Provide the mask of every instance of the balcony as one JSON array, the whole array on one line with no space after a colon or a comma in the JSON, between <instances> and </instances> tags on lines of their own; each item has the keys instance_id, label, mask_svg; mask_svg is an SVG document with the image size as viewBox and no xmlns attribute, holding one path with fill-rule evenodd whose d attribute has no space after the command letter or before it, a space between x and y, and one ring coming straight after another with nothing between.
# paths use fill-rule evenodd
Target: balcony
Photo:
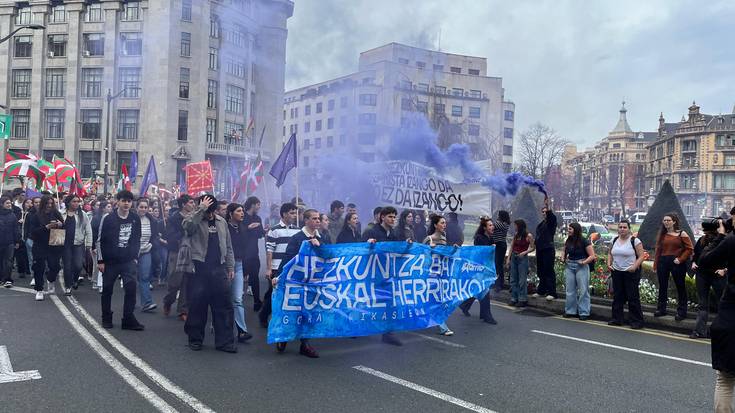
<instances>
[{"instance_id":1,"label":"balcony","mask_svg":"<svg viewBox=\"0 0 735 413\"><path fill-rule=\"evenodd\" d=\"M735 170L735 165L712 165L711 169L714 171L724 171L722 170L730 171Z\"/></svg>"},{"instance_id":2,"label":"balcony","mask_svg":"<svg viewBox=\"0 0 735 413\"><path fill-rule=\"evenodd\" d=\"M207 142L206 153L210 155L216 155L255 159L262 149L257 147L252 147L248 146L215 142ZM266 153L262 154L264 160L270 159L270 154Z\"/></svg>"},{"instance_id":3,"label":"balcony","mask_svg":"<svg viewBox=\"0 0 735 413\"><path fill-rule=\"evenodd\" d=\"M698 161L694 162L688 163L683 162L678 164L678 167L677 171L700 170L700 165Z\"/></svg>"}]
</instances>

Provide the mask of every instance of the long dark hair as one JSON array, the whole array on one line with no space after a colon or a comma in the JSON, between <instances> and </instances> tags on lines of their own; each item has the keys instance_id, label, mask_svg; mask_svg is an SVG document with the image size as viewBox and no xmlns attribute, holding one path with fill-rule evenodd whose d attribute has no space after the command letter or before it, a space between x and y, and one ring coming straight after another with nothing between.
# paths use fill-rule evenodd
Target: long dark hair
<instances>
[{"instance_id":1,"label":"long dark hair","mask_svg":"<svg viewBox=\"0 0 735 413\"><path fill-rule=\"evenodd\" d=\"M674 231L680 231L680 220L679 216L675 213L671 212L664 215L665 218L667 216L671 218L674 224L673 227ZM665 236L668 232L664 224L662 222L659 232L656 244L657 250L661 245Z\"/></svg>"},{"instance_id":2,"label":"long dark hair","mask_svg":"<svg viewBox=\"0 0 735 413\"><path fill-rule=\"evenodd\" d=\"M528 234L526 222L522 219L518 219L514 221L514 223L516 227L516 234L514 235L514 239L517 240L522 240L526 239Z\"/></svg>"},{"instance_id":3,"label":"long dark hair","mask_svg":"<svg viewBox=\"0 0 735 413\"><path fill-rule=\"evenodd\" d=\"M39 206L39 210L37 212L39 219L43 225L47 224L50 220L50 218L53 214L53 210L49 213L46 212L46 208L50 202L53 206L54 201L53 197L49 195L45 195L41 197Z\"/></svg>"},{"instance_id":4,"label":"long dark hair","mask_svg":"<svg viewBox=\"0 0 735 413\"><path fill-rule=\"evenodd\" d=\"M492 222L494 223L492 219L488 217L481 217L480 220L479 225L475 233L475 237L482 235L484 235L485 231L485 228L488 222Z\"/></svg>"},{"instance_id":5,"label":"long dark hair","mask_svg":"<svg viewBox=\"0 0 735 413\"><path fill-rule=\"evenodd\" d=\"M442 215L436 214L432 214L430 217L430 224L428 230L427 235L433 235L436 231L436 225L444 218Z\"/></svg>"},{"instance_id":6,"label":"long dark hair","mask_svg":"<svg viewBox=\"0 0 735 413\"><path fill-rule=\"evenodd\" d=\"M507 210L501 210L499 211L498 212L498 219L499 221L504 223L510 225L510 216Z\"/></svg>"},{"instance_id":7,"label":"long dark hair","mask_svg":"<svg viewBox=\"0 0 735 413\"><path fill-rule=\"evenodd\" d=\"M572 246L578 246L582 245L582 229L579 223L574 222L569 224L569 227L573 230L571 236L568 236L565 242L565 248Z\"/></svg>"},{"instance_id":8,"label":"long dark hair","mask_svg":"<svg viewBox=\"0 0 735 413\"><path fill-rule=\"evenodd\" d=\"M357 213L346 213L342 228L342 231L348 229L351 231L353 231L354 230L350 227L349 222L353 216L357 215Z\"/></svg>"},{"instance_id":9,"label":"long dark hair","mask_svg":"<svg viewBox=\"0 0 735 413\"><path fill-rule=\"evenodd\" d=\"M100 217L101 218L104 213L105 210L107 205L108 205L108 201L104 200L99 200L99 206L95 212L94 216L96 217Z\"/></svg>"},{"instance_id":10,"label":"long dark hair","mask_svg":"<svg viewBox=\"0 0 735 413\"><path fill-rule=\"evenodd\" d=\"M405 209L400 213L397 228L397 232L401 235L402 239L405 234L406 227L409 226L413 229L413 222L408 223L407 218L409 214L413 215L413 211L409 209Z\"/></svg>"},{"instance_id":11,"label":"long dark hair","mask_svg":"<svg viewBox=\"0 0 735 413\"><path fill-rule=\"evenodd\" d=\"M243 206L241 204L237 203L230 203L227 207L226 219L228 223L229 222L231 221L232 215L238 208L243 208L243 212L245 211Z\"/></svg>"}]
</instances>

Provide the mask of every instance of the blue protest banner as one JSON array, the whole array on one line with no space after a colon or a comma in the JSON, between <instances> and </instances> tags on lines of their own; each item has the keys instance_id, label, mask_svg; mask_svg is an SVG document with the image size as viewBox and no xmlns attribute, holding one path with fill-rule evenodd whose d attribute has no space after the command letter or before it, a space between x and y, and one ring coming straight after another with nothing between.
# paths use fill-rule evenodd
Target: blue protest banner
<instances>
[{"instance_id":1,"label":"blue protest banner","mask_svg":"<svg viewBox=\"0 0 735 413\"><path fill-rule=\"evenodd\" d=\"M460 247L438 246L432 248L425 244L401 242L365 243L326 245L317 248L304 241L297 256L284 266L272 297L272 317L268 330L268 343L282 342L303 338L348 337L371 335L392 331L423 329L442 323L460 303L471 297L479 297L494 284L496 276L494 261L495 246Z\"/></svg>"}]
</instances>

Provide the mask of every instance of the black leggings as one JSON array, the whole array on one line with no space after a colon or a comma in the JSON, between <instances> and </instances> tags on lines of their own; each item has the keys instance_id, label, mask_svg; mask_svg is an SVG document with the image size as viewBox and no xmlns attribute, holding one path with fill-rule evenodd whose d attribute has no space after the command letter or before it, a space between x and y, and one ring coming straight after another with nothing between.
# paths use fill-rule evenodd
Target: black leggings
<instances>
[{"instance_id":1,"label":"black leggings","mask_svg":"<svg viewBox=\"0 0 735 413\"><path fill-rule=\"evenodd\" d=\"M496 248L495 253L495 266L497 278L496 279L495 286L497 290L504 288L505 284L504 263L505 255L507 251L507 243L503 242L500 242L495 245Z\"/></svg>"},{"instance_id":2,"label":"black leggings","mask_svg":"<svg viewBox=\"0 0 735 413\"><path fill-rule=\"evenodd\" d=\"M36 247L34 243L33 254L33 271L35 283L34 287L36 291L43 291L44 287L44 273L47 279L51 284L55 282L61 268L62 247L52 247L48 246ZM48 266L48 272L45 271Z\"/></svg>"},{"instance_id":3,"label":"black leggings","mask_svg":"<svg viewBox=\"0 0 735 413\"><path fill-rule=\"evenodd\" d=\"M676 256L661 256L657 265L657 274L659 286L658 302L657 311L665 312L667 307L669 274L671 274L675 284L677 292L677 314L681 316L686 316L687 312L687 295L685 283L686 267L684 263L677 264L673 263Z\"/></svg>"}]
</instances>

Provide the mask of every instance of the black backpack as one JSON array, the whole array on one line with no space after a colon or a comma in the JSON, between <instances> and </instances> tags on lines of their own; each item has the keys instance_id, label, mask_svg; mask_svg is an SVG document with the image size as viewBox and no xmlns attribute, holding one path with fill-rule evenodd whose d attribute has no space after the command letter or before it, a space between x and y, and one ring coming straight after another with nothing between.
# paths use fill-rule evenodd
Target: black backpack
<instances>
[{"instance_id":1,"label":"black backpack","mask_svg":"<svg viewBox=\"0 0 735 413\"><path fill-rule=\"evenodd\" d=\"M638 254L635 248L635 242L636 238L635 237L631 235L630 239L631 245L635 254L636 261L639 257L638 256ZM613 240L611 244L611 245L610 249L611 251L616 242L619 237L616 236ZM640 268L637 270L640 271Z\"/></svg>"}]
</instances>

